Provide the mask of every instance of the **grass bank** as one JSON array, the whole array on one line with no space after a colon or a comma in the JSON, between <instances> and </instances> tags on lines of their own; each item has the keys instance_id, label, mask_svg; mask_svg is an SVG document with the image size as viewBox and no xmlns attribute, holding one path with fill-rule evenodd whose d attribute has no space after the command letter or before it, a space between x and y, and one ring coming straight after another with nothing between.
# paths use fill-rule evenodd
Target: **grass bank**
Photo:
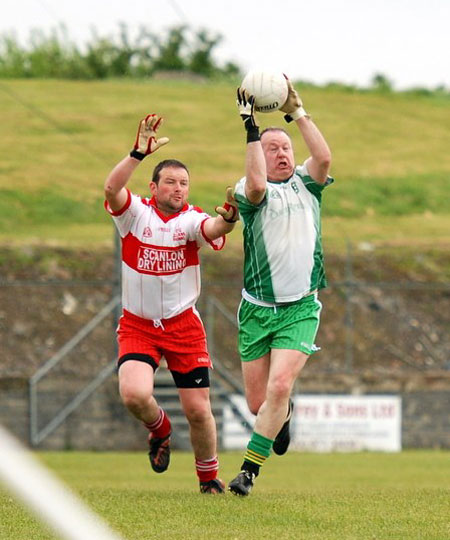
<instances>
[{"instance_id":1,"label":"grass bank","mask_svg":"<svg viewBox=\"0 0 450 540\"><path fill-rule=\"evenodd\" d=\"M102 208L102 185L107 173L131 148L139 119L149 112L160 112L166 119L160 133L172 139L154 158L148 158L135 174L129 186L137 193L146 194L149 176L156 161L174 156L188 164L191 172L191 201L211 212L216 204L222 201L225 188L243 175L245 145L242 127L234 104L235 86L230 83L197 83L185 81L125 81L121 80L86 82L39 80L8 80L0 83L0 94L2 157L0 163L0 242L7 244L34 241L67 245L109 242L108 219ZM340 246L343 236L350 241L402 242L406 245L445 243L449 222L450 152L450 100L441 96L347 92L343 89L299 88L306 106L325 135L333 151L332 173L337 181L324 196L324 222L331 245ZM302 162L308 153L295 127L285 125L294 138L297 162ZM283 125L280 114L259 115L260 126Z\"/></svg>"}]
</instances>

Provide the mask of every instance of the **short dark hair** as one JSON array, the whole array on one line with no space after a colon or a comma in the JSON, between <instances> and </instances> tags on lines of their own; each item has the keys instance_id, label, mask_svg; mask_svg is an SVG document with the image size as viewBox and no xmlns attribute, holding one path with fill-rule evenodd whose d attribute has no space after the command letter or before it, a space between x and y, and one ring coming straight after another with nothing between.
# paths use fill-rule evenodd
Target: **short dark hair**
<instances>
[{"instance_id":1,"label":"short dark hair","mask_svg":"<svg viewBox=\"0 0 450 540\"><path fill-rule=\"evenodd\" d=\"M286 134L289 138L291 138L289 134L285 129L278 127L267 127L269 128L265 128L260 134L260 139L265 133L270 132L282 132Z\"/></svg>"},{"instance_id":2,"label":"short dark hair","mask_svg":"<svg viewBox=\"0 0 450 540\"><path fill-rule=\"evenodd\" d=\"M156 165L153 171L152 178L152 182L158 184L160 177L160 172L165 168L171 167L184 169L189 175L189 171L186 165L180 161L173 159L168 159L160 162Z\"/></svg>"}]
</instances>

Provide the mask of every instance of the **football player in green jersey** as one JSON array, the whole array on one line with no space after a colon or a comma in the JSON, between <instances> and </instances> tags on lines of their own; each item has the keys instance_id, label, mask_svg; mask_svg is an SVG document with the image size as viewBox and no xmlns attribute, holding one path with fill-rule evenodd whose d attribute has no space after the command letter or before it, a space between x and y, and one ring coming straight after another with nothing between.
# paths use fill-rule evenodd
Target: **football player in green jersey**
<instances>
[{"instance_id":1,"label":"football player in green jersey","mask_svg":"<svg viewBox=\"0 0 450 540\"><path fill-rule=\"evenodd\" d=\"M244 288L238 314L239 328L239 347L247 402L251 412L256 415L254 430L246 450L240 473L229 483L229 490L237 495L248 496L261 467L272 450L279 455L286 453L290 440L289 424L293 410L293 402L290 396L295 382L310 355L317 349L314 343L319 324L321 305L318 299L318 290L326 286L323 262L320 216L322 190L334 180L328 175L331 161L331 152L322 134L306 112L299 95L286 77L289 90L287 101L280 110L284 112L286 121L295 123L310 153L302 165L296 166L291 138L285 130L280 128L269 128L260 133L254 114L255 98L242 88L237 90L237 105L247 133L246 160L246 176L237 183L235 193L244 230Z\"/></svg>"}]
</instances>

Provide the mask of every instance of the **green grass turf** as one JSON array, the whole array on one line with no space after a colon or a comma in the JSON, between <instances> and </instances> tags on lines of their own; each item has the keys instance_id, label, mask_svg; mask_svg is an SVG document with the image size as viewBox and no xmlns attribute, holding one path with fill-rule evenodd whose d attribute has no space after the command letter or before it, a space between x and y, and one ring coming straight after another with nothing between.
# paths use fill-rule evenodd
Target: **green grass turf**
<instances>
[{"instance_id":1,"label":"green grass turf","mask_svg":"<svg viewBox=\"0 0 450 540\"><path fill-rule=\"evenodd\" d=\"M223 199L225 187L234 184L244 173L245 138L235 104L235 84L153 80L143 81L120 80L87 82L40 80L9 80L0 82L0 145L0 242L8 244L42 242L74 245L111 243L110 219L103 210L103 182L110 170L131 149L139 119L149 112L158 112L166 118L160 134L169 136L172 142L142 164L130 183L131 190L145 195L151 170L158 160L174 157L186 162L191 172L191 201L211 212ZM338 180L324 195L324 228L331 247L339 250L347 240L410 245L416 243L437 246L448 243L450 174L450 98L443 96L424 96L398 94L350 93L342 89L303 88L298 86L306 107L328 140L333 152L332 174ZM294 137L297 162L302 162L308 152L295 126L287 126L279 113L258 115L262 127L275 124L285 126Z\"/></svg>"},{"instance_id":2,"label":"green grass turf","mask_svg":"<svg viewBox=\"0 0 450 540\"><path fill-rule=\"evenodd\" d=\"M199 494L193 467L192 453L174 452L169 470L161 476L151 472L144 453L120 453L58 452L38 453L39 459L75 490L87 504L128 540L221 538L226 539L356 539L360 540L399 539L443 540L450 537L449 515L450 509L450 463L448 451L405 451L398 454L367 453L347 454L304 454L292 452L281 458L274 456L266 463L251 495L246 498L238 498L229 493L224 496L206 496ZM54 537L32 517L6 491L0 491L0 538L11 540L38 540ZM227 482L238 472L243 452L228 452L220 454L221 476Z\"/></svg>"}]
</instances>

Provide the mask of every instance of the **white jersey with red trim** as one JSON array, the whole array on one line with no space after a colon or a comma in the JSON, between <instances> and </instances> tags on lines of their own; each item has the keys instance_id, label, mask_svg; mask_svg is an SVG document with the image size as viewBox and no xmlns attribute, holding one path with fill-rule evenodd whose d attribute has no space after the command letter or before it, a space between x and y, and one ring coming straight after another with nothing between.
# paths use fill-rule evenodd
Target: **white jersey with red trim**
<instances>
[{"instance_id":1,"label":"white jersey with red trim","mask_svg":"<svg viewBox=\"0 0 450 540\"><path fill-rule=\"evenodd\" d=\"M212 241L208 240L203 232L204 223L210 216L197 207L186 204L181 211L166 217L157 209L154 198L142 198L128 191L128 197L125 205L119 212L113 212L105 201L105 208L112 216L122 240L122 304L124 309L142 318L156 320L170 318L194 306L200 294L201 286L199 257L198 252L201 246L208 245L216 250L222 249L225 243L225 236Z\"/></svg>"}]
</instances>

